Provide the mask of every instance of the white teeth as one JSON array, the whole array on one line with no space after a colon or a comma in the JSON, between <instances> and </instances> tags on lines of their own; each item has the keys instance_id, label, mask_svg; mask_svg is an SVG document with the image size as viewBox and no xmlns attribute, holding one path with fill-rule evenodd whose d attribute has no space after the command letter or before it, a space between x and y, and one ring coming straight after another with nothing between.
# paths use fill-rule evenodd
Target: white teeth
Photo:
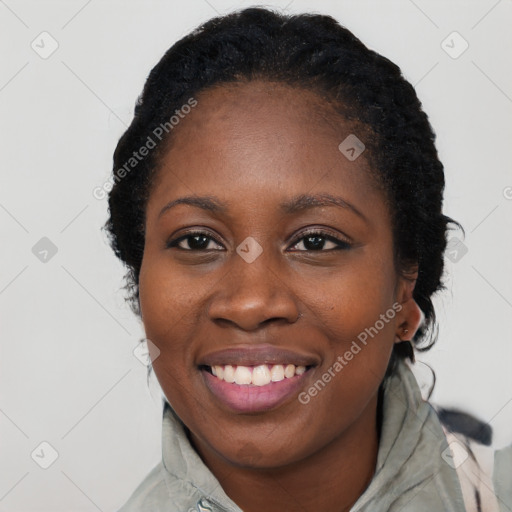
<instances>
[{"instance_id":1,"label":"white teeth","mask_svg":"<svg viewBox=\"0 0 512 512\"><path fill-rule=\"evenodd\" d=\"M224 367L224 371L223 380L229 383L233 383L235 380L235 371L232 365L227 365Z\"/></svg>"},{"instance_id":2,"label":"white teeth","mask_svg":"<svg viewBox=\"0 0 512 512\"><path fill-rule=\"evenodd\" d=\"M223 379L224 375L224 368L221 366L216 366L212 367L212 373L220 379Z\"/></svg>"},{"instance_id":3,"label":"white teeth","mask_svg":"<svg viewBox=\"0 0 512 512\"><path fill-rule=\"evenodd\" d=\"M273 382L278 382L284 380L284 369L283 365L273 365L271 371L270 369L272 383Z\"/></svg>"},{"instance_id":4,"label":"white teeth","mask_svg":"<svg viewBox=\"0 0 512 512\"><path fill-rule=\"evenodd\" d=\"M288 364L284 369L284 375L286 378L290 378L294 376L295 374L295 366L291 364Z\"/></svg>"},{"instance_id":5,"label":"white teeth","mask_svg":"<svg viewBox=\"0 0 512 512\"><path fill-rule=\"evenodd\" d=\"M219 379L229 383L234 383L240 385L249 385L264 386L274 382L279 382L287 378L291 378L295 376L304 374L306 370L306 366L296 366L292 364L284 365L279 364L273 365L262 364L257 366L229 365L217 365L211 367L211 373Z\"/></svg>"},{"instance_id":6,"label":"white teeth","mask_svg":"<svg viewBox=\"0 0 512 512\"><path fill-rule=\"evenodd\" d=\"M271 381L271 374L269 369L267 365L260 365L253 368L252 377L252 384L259 386L263 386L269 384Z\"/></svg>"},{"instance_id":7,"label":"white teeth","mask_svg":"<svg viewBox=\"0 0 512 512\"><path fill-rule=\"evenodd\" d=\"M251 384L251 371L248 367L242 366L237 366L237 367L234 374L234 379L235 383L240 385L243 384Z\"/></svg>"}]
</instances>

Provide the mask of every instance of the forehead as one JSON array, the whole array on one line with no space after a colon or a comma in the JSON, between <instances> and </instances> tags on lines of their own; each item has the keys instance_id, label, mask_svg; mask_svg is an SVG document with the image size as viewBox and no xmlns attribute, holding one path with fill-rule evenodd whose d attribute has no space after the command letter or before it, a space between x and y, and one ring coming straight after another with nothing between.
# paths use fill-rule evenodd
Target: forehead
<instances>
[{"instance_id":1,"label":"forehead","mask_svg":"<svg viewBox=\"0 0 512 512\"><path fill-rule=\"evenodd\" d=\"M180 128L171 136L176 146L193 133L206 132L209 137L231 134L233 142L237 135L252 130L253 135L264 138L265 134L269 137L279 136L284 141L296 137L311 136L314 130L316 142L323 136L338 138L351 126L339 113L333 101L312 90L295 85L258 80L220 84L200 92L197 96L198 106L180 124ZM212 125L227 131L221 133L211 129ZM361 125L358 130L364 129Z\"/></svg>"},{"instance_id":2,"label":"forehead","mask_svg":"<svg viewBox=\"0 0 512 512\"><path fill-rule=\"evenodd\" d=\"M197 106L181 120L172 133L172 138L162 159L153 191L157 190L167 196L204 192L213 189L226 194L236 189L238 198L246 201L261 200L262 194L270 197L270 192L277 197L289 191L290 195L308 192L324 192L339 188L359 202L377 193L364 152L357 160L348 160L339 149L339 145L349 136L368 141L369 130L346 121L337 111L334 105L314 91L277 82L252 81L239 83L226 84L205 90L196 96Z\"/></svg>"}]
</instances>

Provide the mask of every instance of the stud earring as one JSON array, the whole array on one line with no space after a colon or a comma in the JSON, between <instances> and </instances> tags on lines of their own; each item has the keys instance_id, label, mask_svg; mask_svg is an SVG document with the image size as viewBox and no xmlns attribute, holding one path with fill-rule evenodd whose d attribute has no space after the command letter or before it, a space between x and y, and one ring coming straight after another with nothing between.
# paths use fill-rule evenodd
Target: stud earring
<instances>
[{"instance_id":1,"label":"stud earring","mask_svg":"<svg viewBox=\"0 0 512 512\"><path fill-rule=\"evenodd\" d=\"M408 340L403 340L397 333L396 337L395 342L399 342L410 341ZM410 331L406 328L402 329L403 335L404 336Z\"/></svg>"}]
</instances>

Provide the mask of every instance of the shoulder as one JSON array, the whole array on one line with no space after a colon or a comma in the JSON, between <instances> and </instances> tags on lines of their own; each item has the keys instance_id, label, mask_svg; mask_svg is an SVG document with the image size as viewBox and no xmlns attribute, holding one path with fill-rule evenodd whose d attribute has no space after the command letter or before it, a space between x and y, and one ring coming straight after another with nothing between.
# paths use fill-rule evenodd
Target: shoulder
<instances>
[{"instance_id":1,"label":"shoulder","mask_svg":"<svg viewBox=\"0 0 512 512\"><path fill-rule=\"evenodd\" d=\"M492 430L489 425L462 411L437 408L437 412L447 439L449 448L442 458L456 470L463 494L465 504L467 512L498 512L512 509L512 446L496 451L491 445L492 441Z\"/></svg>"},{"instance_id":2,"label":"shoulder","mask_svg":"<svg viewBox=\"0 0 512 512\"><path fill-rule=\"evenodd\" d=\"M122 507L117 512L139 512L149 510L154 512L162 511L167 504L166 510L171 510L168 508L169 502L169 497L163 473L164 470L162 462L159 462L136 488Z\"/></svg>"},{"instance_id":3,"label":"shoulder","mask_svg":"<svg viewBox=\"0 0 512 512\"><path fill-rule=\"evenodd\" d=\"M185 512L189 510L197 510L195 508L204 496L198 492L197 488L188 481L178 478L168 472L165 467L162 460L148 474L144 479L136 488L124 504L117 512Z\"/></svg>"}]
</instances>

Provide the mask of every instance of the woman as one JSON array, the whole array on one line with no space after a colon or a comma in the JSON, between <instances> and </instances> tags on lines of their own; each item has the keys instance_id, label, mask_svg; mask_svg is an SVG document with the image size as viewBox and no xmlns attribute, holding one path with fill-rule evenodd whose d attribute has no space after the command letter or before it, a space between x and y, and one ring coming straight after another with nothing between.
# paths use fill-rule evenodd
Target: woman
<instances>
[{"instance_id":1,"label":"woman","mask_svg":"<svg viewBox=\"0 0 512 512\"><path fill-rule=\"evenodd\" d=\"M447 225L456 223L442 213L444 174L434 143L434 134L412 86L403 78L397 66L369 49L330 17L315 15L286 16L256 7L211 20L174 45L150 73L132 123L119 142L114 155L114 187L109 196L110 217L107 224L115 254L127 265L133 306L141 316L152 353L152 365L165 396L163 419L163 458L122 508L122 512L148 510L280 511L285 510L388 511L497 510L503 469L468 486L462 472L470 447L446 435L434 409L423 399L406 361L414 361L413 346L431 346L435 315L431 296L441 288Z\"/></svg>"}]
</instances>

